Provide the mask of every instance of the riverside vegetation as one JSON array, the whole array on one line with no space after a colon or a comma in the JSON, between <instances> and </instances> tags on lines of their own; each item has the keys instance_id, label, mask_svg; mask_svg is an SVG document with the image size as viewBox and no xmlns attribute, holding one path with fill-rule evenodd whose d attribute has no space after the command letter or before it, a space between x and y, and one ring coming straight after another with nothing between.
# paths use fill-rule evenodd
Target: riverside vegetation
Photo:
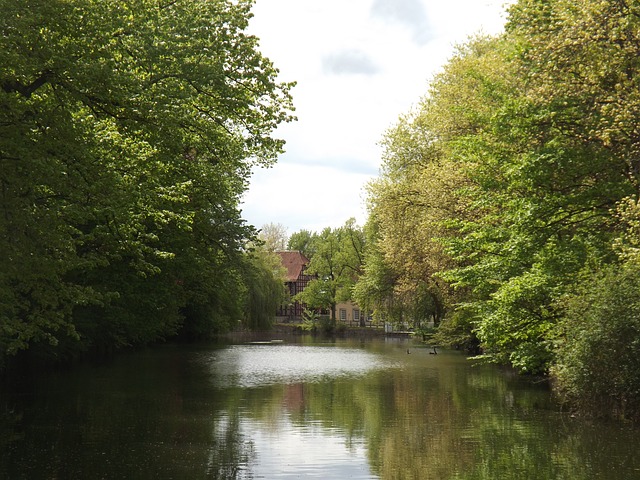
<instances>
[{"instance_id":1,"label":"riverside vegetation","mask_svg":"<svg viewBox=\"0 0 640 480\"><path fill-rule=\"evenodd\" d=\"M421 329L428 318L437 326L436 341L473 351L485 360L507 364L524 373L550 375L560 396L585 413L639 419L640 411L640 74L640 5L622 0L520 0L509 7L504 34L474 37L459 47L412 111L401 117L384 136L381 176L368 185L368 220L362 229L351 220L340 228L294 233L287 244L306 253L318 278L301 300L334 311L336 302L349 298L376 315ZM0 275L0 357L5 360L25 350L62 358L92 349L108 349L176 336L197 337L238 326L266 327L282 290L269 248L254 248L256 231L241 220L238 204L252 166L272 164L284 145L270 136L277 124L291 120L290 84L277 83L277 70L257 52L257 39L243 34L250 14L251 1L131 2L77 0L36 2L28 9L3 0L0 88L0 183L2 199L0 251L5 260Z\"/></svg>"},{"instance_id":2,"label":"riverside vegetation","mask_svg":"<svg viewBox=\"0 0 640 480\"><path fill-rule=\"evenodd\" d=\"M282 298L282 283L274 271L274 258L250 247L256 230L242 220L238 206L253 167L272 165L284 144L270 135L278 124L292 120L291 84L277 82L277 69L257 51L258 40L246 33L252 1L63 0L22 2L1 0L0 97L0 258L0 364L27 350L32 355L66 360L89 351L106 351L175 336L197 338L236 327L239 318L246 327L264 326Z\"/></svg>"}]
</instances>

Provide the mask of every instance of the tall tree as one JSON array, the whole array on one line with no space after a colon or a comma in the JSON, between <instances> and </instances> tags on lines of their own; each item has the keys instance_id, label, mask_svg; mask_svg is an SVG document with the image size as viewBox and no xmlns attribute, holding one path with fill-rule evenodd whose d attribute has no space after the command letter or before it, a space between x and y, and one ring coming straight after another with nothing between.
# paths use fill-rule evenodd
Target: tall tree
<instances>
[{"instance_id":1,"label":"tall tree","mask_svg":"<svg viewBox=\"0 0 640 480\"><path fill-rule=\"evenodd\" d=\"M486 356L528 372L545 371L553 361L553 340L559 318L564 314L559 300L573 289L584 267L592 263L615 261L610 242L618 233L611 211L625 197L637 191L636 145L637 71L636 9L623 2L544 2L520 1L511 8L506 34L496 38L476 38L460 49L434 81L417 114L388 135L384 177L372 186L372 204L381 227L381 247L389 266L406 256L392 245L412 245L426 278L446 279L456 290L460 304L456 311L479 337ZM403 279L401 263L392 269ZM441 263L433 262L439 251Z\"/></svg>"},{"instance_id":2,"label":"tall tree","mask_svg":"<svg viewBox=\"0 0 640 480\"><path fill-rule=\"evenodd\" d=\"M474 196L493 213L474 226L474 234L458 244L462 259L474 259L467 268L454 274L459 280L467 279L490 294L486 302L479 303L479 334L488 353L525 371L545 371L553 360L553 335L563 311L556 302L574 289L581 271L587 264L614 261L609 242L616 231L610 212L620 200L634 191L633 159L637 146L628 132L634 122L628 120L636 104L633 84L626 80L637 68L637 54L631 26L636 15L620 2L584 2L577 6L572 2L558 1L541 3L523 1L512 8L506 36L510 46L503 60L520 86L503 97L483 130L458 151L461 157L472 158L482 148L482 162L474 165L471 175L478 187ZM478 249L492 253L479 260Z\"/></svg>"},{"instance_id":3,"label":"tall tree","mask_svg":"<svg viewBox=\"0 0 640 480\"><path fill-rule=\"evenodd\" d=\"M307 269L308 273L318 275L317 279L311 280L303 292L297 295L298 299L313 308L328 308L331 312L331 321L335 325L336 317L336 306L338 302L352 299L352 290L362 270L364 259L364 249L365 241L362 229L356 225L354 218L346 221L343 226L334 229L327 227L313 238L312 247L314 252Z\"/></svg>"},{"instance_id":4,"label":"tall tree","mask_svg":"<svg viewBox=\"0 0 640 480\"><path fill-rule=\"evenodd\" d=\"M428 93L413 111L401 117L395 126L388 130L383 139L383 166L381 176L368 186L368 201L370 220L375 226L377 238L375 242L377 268L366 267L372 275L362 280L392 282L391 290L380 284L376 290L387 292L386 307L379 303L379 312L392 321L410 321L418 328L422 321L430 318L438 325L449 305L466 299L467 290L460 287L455 298L449 284L441 278L441 273L456 265L442 240L461 237L453 228L457 223L476 219L480 215L477 206L472 207L472 196L465 195L475 187L467 175L468 166L455 152L456 143L476 132L492 113L496 98L478 98L478 92L503 77L497 39L479 37L460 48L442 73L435 78ZM483 73L493 72L490 78L481 77Z\"/></svg>"},{"instance_id":5,"label":"tall tree","mask_svg":"<svg viewBox=\"0 0 640 480\"><path fill-rule=\"evenodd\" d=\"M314 240L317 234L305 229L293 233L289 238L287 246L289 250L298 251L304 254L307 258L311 259L315 253L314 248Z\"/></svg>"},{"instance_id":6,"label":"tall tree","mask_svg":"<svg viewBox=\"0 0 640 480\"><path fill-rule=\"evenodd\" d=\"M252 1L200 0L181 2L90 0L17 2L0 0L0 66L0 253L6 262L0 272L0 354L13 353L35 343L54 345L61 341L92 343L97 335L108 344L126 344L163 336L179 327L181 304L215 301L212 293L228 284L239 249L255 232L240 219L238 204L253 165L271 165L284 144L270 135L278 123L291 120L290 84L277 83L277 69L258 52L258 39L245 34ZM138 302L151 290L157 295L147 304ZM121 320L117 312L127 310L129 320ZM166 316L150 314L166 306ZM204 283L201 275L213 276Z\"/></svg>"},{"instance_id":7,"label":"tall tree","mask_svg":"<svg viewBox=\"0 0 640 480\"><path fill-rule=\"evenodd\" d=\"M243 318L243 327L253 330L269 328L274 321L277 309L285 300L285 291L286 271L282 264L280 257L265 247L261 247L246 255L246 260L242 273L242 277L246 286L246 300Z\"/></svg>"},{"instance_id":8,"label":"tall tree","mask_svg":"<svg viewBox=\"0 0 640 480\"><path fill-rule=\"evenodd\" d=\"M397 280L397 274L386 260L379 241L380 233L374 211L370 211L367 223L364 228L364 232L366 240L366 247L364 253L364 264L362 268L362 273L359 277L353 289L353 297L356 302L364 311L373 313L377 318L390 319L396 319L395 287Z\"/></svg>"}]
</instances>

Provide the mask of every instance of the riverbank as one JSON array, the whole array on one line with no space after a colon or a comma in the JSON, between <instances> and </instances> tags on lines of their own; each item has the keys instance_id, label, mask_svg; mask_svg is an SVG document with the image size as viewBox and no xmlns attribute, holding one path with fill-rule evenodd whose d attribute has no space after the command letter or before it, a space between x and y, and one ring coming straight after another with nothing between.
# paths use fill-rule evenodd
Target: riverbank
<instances>
[{"instance_id":1,"label":"riverbank","mask_svg":"<svg viewBox=\"0 0 640 480\"><path fill-rule=\"evenodd\" d=\"M385 332L384 328L370 327L365 327L340 325L332 332L328 333L328 335L343 337L383 337L387 336L394 337L409 337L413 335L413 332L406 331L390 332ZM276 333L295 334L306 334L310 333L309 331L304 329L301 323L276 323L273 326L271 331Z\"/></svg>"},{"instance_id":2,"label":"riverbank","mask_svg":"<svg viewBox=\"0 0 640 480\"><path fill-rule=\"evenodd\" d=\"M275 323L270 330L256 331L239 331L226 333L221 336L236 341L245 342L266 339L278 339L306 335L310 335L318 337L337 338L410 338L414 337L414 332L405 331L391 332L385 332L383 328L350 326L343 325L331 332L325 332L319 331L314 333L304 328L301 323Z\"/></svg>"}]
</instances>

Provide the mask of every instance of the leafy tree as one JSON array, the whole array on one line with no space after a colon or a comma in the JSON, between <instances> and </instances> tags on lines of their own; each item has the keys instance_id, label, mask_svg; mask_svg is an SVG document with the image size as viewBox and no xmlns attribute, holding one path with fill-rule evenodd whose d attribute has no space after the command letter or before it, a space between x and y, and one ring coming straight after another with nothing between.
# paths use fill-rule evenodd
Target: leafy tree
<instances>
[{"instance_id":1,"label":"leafy tree","mask_svg":"<svg viewBox=\"0 0 640 480\"><path fill-rule=\"evenodd\" d=\"M315 252L313 246L315 237L318 235L306 229L302 229L302 230L295 232L290 236L287 244L288 250L299 251L309 259L311 259Z\"/></svg>"},{"instance_id":2,"label":"leafy tree","mask_svg":"<svg viewBox=\"0 0 640 480\"><path fill-rule=\"evenodd\" d=\"M378 318L392 318L394 295L394 289L396 281L396 275L384 258L384 254L378 241L380 234L373 212L370 212L369 218L364 228L366 247L364 253L364 264L362 268L362 273L359 277L353 289L353 298L363 310L373 313Z\"/></svg>"},{"instance_id":3,"label":"leafy tree","mask_svg":"<svg viewBox=\"0 0 640 480\"><path fill-rule=\"evenodd\" d=\"M608 416L615 415L637 420L640 409L640 310L640 266L635 259L620 266L610 265L587 277L579 291L565 300L566 314L562 322L557 341L557 361L552 369L557 388L563 399L584 412L597 416Z\"/></svg>"},{"instance_id":4,"label":"leafy tree","mask_svg":"<svg viewBox=\"0 0 640 480\"><path fill-rule=\"evenodd\" d=\"M628 23L635 20L634 15L616 2L584 2L577 8L573 2L520 2L512 8L507 30L508 50L502 55L516 89L502 89L502 100L494 106L494 114L477 133L457 144L457 153L463 158L477 158L480 152L482 161L471 163L468 175L478 187L473 190L475 204L487 214L478 221L466 224L459 230L466 234L454 247L457 260L466 265L448 278L470 285L487 299L477 304L478 332L486 351L500 361L507 361L524 371L545 371L553 360L551 336L563 311L555 301L573 290L585 264L613 261L610 241L616 230L609 212L620 200L634 191L635 182L628 159L635 156L633 142L623 138L628 125L616 119L634 108L633 98L627 98L633 88L622 77L636 68L637 58L632 45L621 47L629 37ZM478 91L487 98L499 98L493 83L484 83L493 87Z\"/></svg>"},{"instance_id":5,"label":"leafy tree","mask_svg":"<svg viewBox=\"0 0 640 480\"><path fill-rule=\"evenodd\" d=\"M331 321L335 326L336 316L336 306L338 302L351 299L353 286L362 272L365 239L361 228L356 225L354 218L347 220L343 226L334 229L327 227L313 238L312 243L313 254L307 272L311 274L316 274L318 278L310 281L304 291L295 296L298 301L304 302L311 308L328 308L331 312Z\"/></svg>"},{"instance_id":6,"label":"leafy tree","mask_svg":"<svg viewBox=\"0 0 640 480\"><path fill-rule=\"evenodd\" d=\"M240 249L255 232L240 219L238 204L253 165L271 165L284 144L270 135L278 123L291 120L290 85L276 82L277 69L257 51L258 39L245 34L252 1L130 2L85 0L17 2L1 0L0 73L0 253L6 262L0 273L0 356L37 344L56 346L60 341L120 345L162 337L179 328L184 306L215 305L214 311L224 310L238 281L233 274Z\"/></svg>"},{"instance_id":7,"label":"leafy tree","mask_svg":"<svg viewBox=\"0 0 640 480\"><path fill-rule=\"evenodd\" d=\"M387 306L384 311L386 317L398 321L410 320L419 326L422 320L431 317L437 325L442 319L449 305L464 298L466 291L460 288L456 301L448 284L440 277L440 273L454 266L450 253L443 246L443 238L458 238L452 226L452 222L471 221L478 217L478 208L472 208L470 198L461 194L474 188L466 173L467 167L454 152L454 140L477 130L480 121L492 109L488 103L475 97L482 83L477 72L490 67L497 77L501 75L496 53L496 39L478 38L460 50L441 75L436 78L428 95L423 98L416 110L400 118L397 124L387 132L382 143L384 148L382 176L369 185L369 214L377 229L377 268L371 272L390 272L378 279L392 284L391 290L380 284L378 290L387 292Z\"/></svg>"},{"instance_id":8,"label":"leafy tree","mask_svg":"<svg viewBox=\"0 0 640 480\"><path fill-rule=\"evenodd\" d=\"M511 8L506 34L496 38L474 38L462 47L434 80L417 113L402 119L386 138L385 168L381 179L372 185L372 209L380 226L380 245L384 260L397 275L397 286L407 279L444 280L457 290L453 301L458 303L456 315L480 340L486 356L528 372L544 372L554 360L552 337L564 310L558 300L573 290L585 265L616 261L610 244L619 230L609 211L624 198L637 191L636 142L634 134L637 102L636 70L638 66L635 8L623 2L556 2L520 1ZM411 257L403 249L410 249L420 261L410 268L398 260ZM437 291L448 293L446 284ZM424 283L407 284L424 288Z\"/></svg>"},{"instance_id":9,"label":"leafy tree","mask_svg":"<svg viewBox=\"0 0 640 480\"><path fill-rule=\"evenodd\" d=\"M640 284L640 249L640 208L635 197L631 197L621 202L616 212L616 219L622 230L620 237L614 239L614 248L620 261L609 265L593 264L586 267L575 290L560 300L565 312L554 340L556 345L557 359L551 370L555 380L556 388L563 400L593 416L608 416L615 415L638 421L640 417L640 379L638 362L640 357Z\"/></svg>"},{"instance_id":10,"label":"leafy tree","mask_svg":"<svg viewBox=\"0 0 640 480\"><path fill-rule=\"evenodd\" d=\"M242 277L246 286L247 294L246 304L243 319L243 327L250 329L265 329L271 326L275 318L276 308L285 301L285 290L284 283L286 279L286 271L282 265L280 257L265 248L256 250L247 255Z\"/></svg>"}]
</instances>

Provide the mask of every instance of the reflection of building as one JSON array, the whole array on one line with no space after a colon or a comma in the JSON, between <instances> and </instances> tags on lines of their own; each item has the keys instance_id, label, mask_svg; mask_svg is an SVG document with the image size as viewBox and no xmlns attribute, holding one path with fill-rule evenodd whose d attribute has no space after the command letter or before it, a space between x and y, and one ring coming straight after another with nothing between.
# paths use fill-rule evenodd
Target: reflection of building
<instances>
[{"instance_id":1,"label":"reflection of building","mask_svg":"<svg viewBox=\"0 0 640 480\"><path fill-rule=\"evenodd\" d=\"M300 251L280 251L276 253L280 256L282 263L286 270L286 279L285 284L290 298L304 290L310 280L316 276L306 274L305 271L310 261ZM301 318L306 305L296 301L296 302L284 304L279 307L276 313L276 317L284 317L290 320L297 320Z\"/></svg>"},{"instance_id":2,"label":"reflection of building","mask_svg":"<svg viewBox=\"0 0 640 480\"><path fill-rule=\"evenodd\" d=\"M303 413L306 405L305 398L304 383L295 383L297 384L286 385L285 388L283 402L287 410L291 413Z\"/></svg>"}]
</instances>

